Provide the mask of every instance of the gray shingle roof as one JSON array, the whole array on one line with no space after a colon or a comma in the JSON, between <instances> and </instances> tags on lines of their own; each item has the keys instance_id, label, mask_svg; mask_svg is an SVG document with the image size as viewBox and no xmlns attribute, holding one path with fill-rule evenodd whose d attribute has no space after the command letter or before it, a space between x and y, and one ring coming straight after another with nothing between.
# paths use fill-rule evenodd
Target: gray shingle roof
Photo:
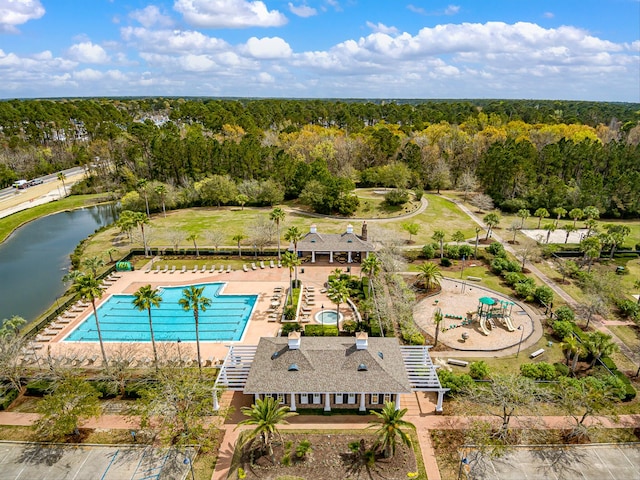
<instances>
[{"instance_id":1,"label":"gray shingle roof","mask_svg":"<svg viewBox=\"0 0 640 480\"><path fill-rule=\"evenodd\" d=\"M355 337L302 337L299 350L289 350L288 339L283 337L274 338L261 338L244 390L244 394L267 393L346 393L353 392L406 393L411 392L411 387L397 340L392 338L369 338L367 350L357 350L355 346ZM358 371L361 364L366 365L367 371ZM292 364L297 364L298 370L288 370Z\"/></svg>"},{"instance_id":2,"label":"gray shingle roof","mask_svg":"<svg viewBox=\"0 0 640 480\"><path fill-rule=\"evenodd\" d=\"M365 252L374 250L373 244L363 240L357 235L353 233L329 234L323 234L308 232L297 244L298 251L310 251L357 252Z\"/></svg>"}]
</instances>

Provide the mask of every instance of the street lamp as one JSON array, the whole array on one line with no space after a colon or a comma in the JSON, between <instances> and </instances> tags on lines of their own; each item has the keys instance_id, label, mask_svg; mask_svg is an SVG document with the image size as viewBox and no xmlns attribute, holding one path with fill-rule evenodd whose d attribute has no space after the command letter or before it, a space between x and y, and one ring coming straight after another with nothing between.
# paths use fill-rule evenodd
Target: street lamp
<instances>
[{"instance_id":1,"label":"street lamp","mask_svg":"<svg viewBox=\"0 0 640 480\"><path fill-rule=\"evenodd\" d=\"M181 350L180 348L181 340L179 337L177 340L177 346L179 358L179 365L181 365Z\"/></svg>"},{"instance_id":2,"label":"street lamp","mask_svg":"<svg viewBox=\"0 0 640 480\"><path fill-rule=\"evenodd\" d=\"M520 351L524 333L524 329L522 325L521 325L516 329L521 330L521 335L520 340L518 344L517 355L516 353L516 358L518 358Z\"/></svg>"},{"instance_id":3,"label":"street lamp","mask_svg":"<svg viewBox=\"0 0 640 480\"><path fill-rule=\"evenodd\" d=\"M321 308L321 320L323 333L324 335L324 306L322 303Z\"/></svg>"}]
</instances>

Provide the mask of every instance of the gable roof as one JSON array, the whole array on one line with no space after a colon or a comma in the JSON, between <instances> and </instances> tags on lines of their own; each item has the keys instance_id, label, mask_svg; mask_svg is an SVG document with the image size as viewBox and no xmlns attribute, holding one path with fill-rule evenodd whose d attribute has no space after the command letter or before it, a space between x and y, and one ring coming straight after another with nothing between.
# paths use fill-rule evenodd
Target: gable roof
<instances>
[{"instance_id":1,"label":"gable roof","mask_svg":"<svg viewBox=\"0 0 640 480\"><path fill-rule=\"evenodd\" d=\"M323 251L346 252L350 251L355 252L365 252L374 250L373 244L363 240L357 234L345 232L340 234L321 234L314 232L308 232L297 244L298 251Z\"/></svg>"},{"instance_id":2,"label":"gable roof","mask_svg":"<svg viewBox=\"0 0 640 480\"><path fill-rule=\"evenodd\" d=\"M405 393L412 392L399 344L395 338L368 338L368 349L356 350L355 337L302 337L299 349L289 349L288 339L284 337L267 338L263 336L260 340L243 392L247 394L266 393L347 393L352 392ZM296 365L298 369L291 369L291 365Z\"/></svg>"}]
</instances>

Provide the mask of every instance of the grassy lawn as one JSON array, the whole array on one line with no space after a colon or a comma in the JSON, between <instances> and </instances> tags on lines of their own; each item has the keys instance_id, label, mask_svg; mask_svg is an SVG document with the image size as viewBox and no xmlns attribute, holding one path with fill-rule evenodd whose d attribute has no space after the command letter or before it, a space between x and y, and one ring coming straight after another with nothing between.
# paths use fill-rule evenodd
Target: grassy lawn
<instances>
[{"instance_id":1,"label":"grassy lawn","mask_svg":"<svg viewBox=\"0 0 640 480\"><path fill-rule=\"evenodd\" d=\"M640 351L640 329L636 326L625 326L621 325L619 326L608 326L609 330L613 333L625 343L631 350L636 351Z\"/></svg>"},{"instance_id":2,"label":"grassy lawn","mask_svg":"<svg viewBox=\"0 0 640 480\"><path fill-rule=\"evenodd\" d=\"M15 229L24 224L40 217L63 211L85 207L108 201L104 194L93 194L91 195L75 195L51 202L18 212L4 218L0 219L0 242L3 242Z\"/></svg>"}]
</instances>

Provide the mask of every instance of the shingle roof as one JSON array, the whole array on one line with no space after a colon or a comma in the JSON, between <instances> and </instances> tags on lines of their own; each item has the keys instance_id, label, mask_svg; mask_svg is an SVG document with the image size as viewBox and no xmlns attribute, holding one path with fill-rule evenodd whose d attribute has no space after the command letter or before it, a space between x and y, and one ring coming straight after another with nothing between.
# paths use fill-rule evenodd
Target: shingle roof
<instances>
[{"instance_id":1,"label":"shingle roof","mask_svg":"<svg viewBox=\"0 0 640 480\"><path fill-rule=\"evenodd\" d=\"M345 393L352 392L407 393L411 391L411 387L397 340L392 338L369 338L367 350L356 350L355 338L302 337L300 349L290 350L288 346L288 339L283 337L268 338L263 336L260 341L244 390L244 394L267 393ZM289 370L292 364L296 364L299 370ZM365 365L367 370L359 371L359 365Z\"/></svg>"},{"instance_id":2,"label":"shingle roof","mask_svg":"<svg viewBox=\"0 0 640 480\"><path fill-rule=\"evenodd\" d=\"M317 251L350 252L365 252L374 250L373 244L363 240L357 235L353 233L349 233L345 232L340 234L323 234L308 232L301 240L297 242L297 247L299 251Z\"/></svg>"}]
</instances>

